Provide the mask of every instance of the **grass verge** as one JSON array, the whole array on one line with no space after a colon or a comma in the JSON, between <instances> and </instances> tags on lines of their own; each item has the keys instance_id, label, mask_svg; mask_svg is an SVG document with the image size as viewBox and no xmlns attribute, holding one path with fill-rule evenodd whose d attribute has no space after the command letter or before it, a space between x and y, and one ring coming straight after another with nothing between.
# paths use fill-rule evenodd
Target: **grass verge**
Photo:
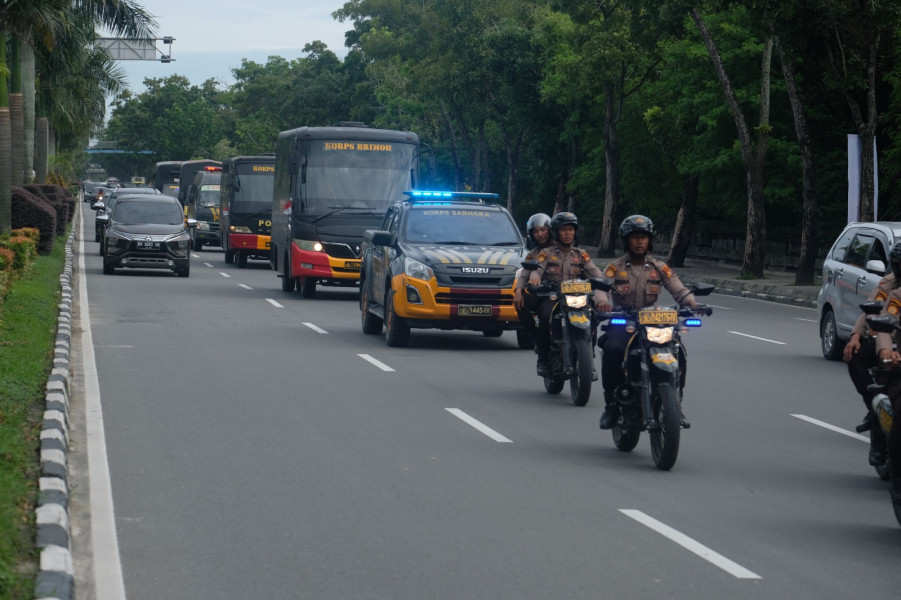
<instances>
[{"instance_id":1,"label":"grass verge","mask_svg":"<svg viewBox=\"0 0 901 600\"><path fill-rule=\"evenodd\" d=\"M56 239L51 255L38 257L26 275L15 281L4 302L0 314L0 600L33 598L39 553L36 547L35 508L38 496L40 431L44 405L44 394L47 380L52 367L61 291L60 277L65 265L66 235Z\"/></svg>"}]
</instances>

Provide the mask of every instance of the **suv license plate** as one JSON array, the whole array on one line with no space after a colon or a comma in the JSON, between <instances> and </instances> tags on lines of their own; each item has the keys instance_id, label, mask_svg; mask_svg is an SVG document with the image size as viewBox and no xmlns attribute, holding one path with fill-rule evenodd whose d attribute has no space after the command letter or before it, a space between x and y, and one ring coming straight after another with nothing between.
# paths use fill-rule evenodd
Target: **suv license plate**
<instances>
[{"instance_id":1,"label":"suv license plate","mask_svg":"<svg viewBox=\"0 0 901 600\"><path fill-rule=\"evenodd\" d=\"M138 250L159 250L159 243L155 242L137 241L136 246Z\"/></svg>"},{"instance_id":2,"label":"suv license plate","mask_svg":"<svg viewBox=\"0 0 901 600\"><path fill-rule=\"evenodd\" d=\"M457 316L492 316L492 305L458 305L457 310Z\"/></svg>"}]
</instances>

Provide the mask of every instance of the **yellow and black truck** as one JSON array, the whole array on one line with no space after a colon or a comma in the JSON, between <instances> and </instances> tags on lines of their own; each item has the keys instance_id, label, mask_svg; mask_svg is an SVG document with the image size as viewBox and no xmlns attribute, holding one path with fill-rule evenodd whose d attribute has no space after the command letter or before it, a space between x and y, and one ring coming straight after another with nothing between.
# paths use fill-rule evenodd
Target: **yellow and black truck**
<instances>
[{"instance_id":1,"label":"yellow and black truck","mask_svg":"<svg viewBox=\"0 0 901 600\"><path fill-rule=\"evenodd\" d=\"M524 241L509 212L497 204L497 194L472 192L436 192L420 190L408 192L409 198L389 206L379 230L369 230L364 233L359 298L363 333L378 334L384 329L388 346L407 346L411 329L421 328L481 331L485 336L498 337L506 330L522 331L514 305L514 287L516 274L526 253ZM517 335L519 347L532 347L529 337Z\"/></svg>"},{"instance_id":2,"label":"yellow and black truck","mask_svg":"<svg viewBox=\"0 0 901 600\"><path fill-rule=\"evenodd\" d=\"M206 159L182 162L180 174L179 199L184 207L186 218L197 220L193 233L192 247L196 251L201 251L204 245L219 245L220 194L222 162Z\"/></svg>"},{"instance_id":3,"label":"yellow and black truck","mask_svg":"<svg viewBox=\"0 0 901 600\"><path fill-rule=\"evenodd\" d=\"M220 197L220 216L219 237L227 265L237 262L238 268L244 268L249 258L269 260L270 251L271 213L275 165L275 154L231 157L223 161Z\"/></svg>"}]
</instances>

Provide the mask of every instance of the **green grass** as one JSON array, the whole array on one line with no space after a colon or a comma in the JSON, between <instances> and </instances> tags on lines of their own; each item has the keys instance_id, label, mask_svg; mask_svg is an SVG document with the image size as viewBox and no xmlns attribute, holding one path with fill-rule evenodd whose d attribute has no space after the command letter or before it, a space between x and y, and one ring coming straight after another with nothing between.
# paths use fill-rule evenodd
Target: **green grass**
<instances>
[{"instance_id":1,"label":"green grass","mask_svg":"<svg viewBox=\"0 0 901 600\"><path fill-rule=\"evenodd\" d=\"M33 598L39 553L36 547L35 510L38 495L40 430L44 406L44 391L52 365L59 310L60 278L65 262L65 237L59 237L51 255L38 257L27 274L15 281L0 309L0 600Z\"/></svg>"}]
</instances>

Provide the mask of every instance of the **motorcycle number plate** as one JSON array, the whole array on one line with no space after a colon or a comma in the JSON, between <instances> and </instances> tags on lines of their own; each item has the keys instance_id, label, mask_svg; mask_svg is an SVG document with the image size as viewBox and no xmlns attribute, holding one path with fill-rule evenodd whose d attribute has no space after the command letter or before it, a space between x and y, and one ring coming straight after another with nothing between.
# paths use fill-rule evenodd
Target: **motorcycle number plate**
<instances>
[{"instance_id":1,"label":"motorcycle number plate","mask_svg":"<svg viewBox=\"0 0 901 600\"><path fill-rule=\"evenodd\" d=\"M643 310L639 312L639 323L643 325L674 325L678 323L678 313L674 310Z\"/></svg>"},{"instance_id":2,"label":"motorcycle number plate","mask_svg":"<svg viewBox=\"0 0 901 600\"><path fill-rule=\"evenodd\" d=\"M561 292L565 294L587 294L592 292L590 282L584 281L563 281L561 284Z\"/></svg>"},{"instance_id":3,"label":"motorcycle number plate","mask_svg":"<svg viewBox=\"0 0 901 600\"><path fill-rule=\"evenodd\" d=\"M457 316L476 316L480 317L485 316L492 316L492 305L458 305L457 310Z\"/></svg>"}]
</instances>

